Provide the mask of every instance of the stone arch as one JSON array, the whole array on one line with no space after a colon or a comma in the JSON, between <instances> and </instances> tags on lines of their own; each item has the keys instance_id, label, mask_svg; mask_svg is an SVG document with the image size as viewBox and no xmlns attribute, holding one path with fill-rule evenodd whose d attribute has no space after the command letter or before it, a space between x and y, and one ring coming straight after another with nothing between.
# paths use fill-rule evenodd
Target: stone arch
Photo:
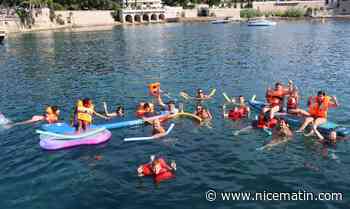
<instances>
[{"instance_id":1,"label":"stone arch","mask_svg":"<svg viewBox=\"0 0 350 209\"><path fill-rule=\"evenodd\" d=\"M149 15L148 14L144 14L142 17L143 21L147 21L148 23L149 19Z\"/></svg>"},{"instance_id":2,"label":"stone arch","mask_svg":"<svg viewBox=\"0 0 350 209\"><path fill-rule=\"evenodd\" d=\"M156 14L152 14L151 17L151 21L157 21L158 19L158 18Z\"/></svg>"},{"instance_id":3,"label":"stone arch","mask_svg":"<svg viewBox=\"0 0 350 209\"><path fill-rule=\"evenodd\" d=\"M132 23L133 21L133 17L130 15L126 15L125 17L125 21L128 22Z\"/></svg>"},{"instance_id":4,"label":"stone arch","mask_svg":"<svg viewBox=\"0 0 350 209\"><path fill-rule=\"evenodd\" d=\"M159 20L160 20L164 21L165 19L165 15L164 14L160 14L159 16Z\"/></svg>"},{"instance_id":5,"label":"stone arch","mask_svg":"<svg viewBox=\"0 0 350 209\"><path fill-rule=\"evenodd\" d=\"M135 15L134 17L134 21L137 22L141 22L141 16L139 15Z\"/></svg>"}]
</instances>

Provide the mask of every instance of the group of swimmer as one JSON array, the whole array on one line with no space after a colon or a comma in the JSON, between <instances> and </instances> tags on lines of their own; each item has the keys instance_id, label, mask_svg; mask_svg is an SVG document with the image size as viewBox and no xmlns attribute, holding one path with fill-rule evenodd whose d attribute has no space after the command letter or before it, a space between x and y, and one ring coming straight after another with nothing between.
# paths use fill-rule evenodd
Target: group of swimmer
<instances>
[{"instance_id":1,"label":"group of swimmer","mask_svg":"<svg viewBox=\"0 0 350 209\"><path fill-rule=\"evenodd\" d=\"M266 146L277 144L293 137L293 133L288 123L283 119L283 115L287 114L302 118L305 122L295 131L302 133L309 126L311 127L310 132L304 135L309 136L316 135L320 142L325 143L335 144L337 139L337 133L332 130L328 136L324 136L318 131L318 127L327 121L327 115L329 108L334 108L339 105L336 96L329 96L323 91L319 91L316 96L309 97L308 102L308 111L301 109L299 105L300 103L299 90L290 80L286 86L277 81L274 88L267 88L266 93L266 104L260 111L256 120L253 120L252 125L237 132L245 131L251 128L256 128L271 131L272 139ZM156 138L163 136L166 131L163 126L163 122L174 117L178 113L183 111L183 106L181 103L177 106L173 98L164 103L162 96L163 91L160 88L160 83L154 83L149 85L149 90L154 102L140 102L137 107L135 112L135 116L143 119L148 123L152 125L152 135ZM100 113L95 110L95 106L92 100L87 98L77 100L71 115L71 124L75 129L77 133L87 130L93 123L93 115L109 121L112 117L122 117L125 115L123 106L118 104L112 112L108 111L107 104L103 101L103 113ZM169 166L162 157L151 156L151 161L138 167L137 172L139 176L153 176L157 182L175 177L176 164L174 160ZM224 95L228 103L234 105L228 112L226 109L227 104L223 104L223 116L234 121L249 117L252 109L247 105L243 95L231 99ZM202 89L197 89L196 95L192 97L185 93L181 95L186 99L192 98L195 102L195 110L193 114L197 116L203 121L210 121L213 117L209 110L204 105L204 101L212 99L213 94L205 94ZM29 120L13 123L8 123L7 126L10 127L44 121L50 124L59 122L60 111L57 106L48 106L43 115L35 115ZM166 116L154 119L151 117L157 115L156 109L168 112Z\"/></svg>"},{"instance_id":2,"label":"group of swimmer","mask_svg":"<svg viewBox=\"0 0 350 209\"><path fill-rule=\"evenodd\" d=\"M333 144L336 143L337 135L336 131L331 131L328 136L324 136L319 132L318 127L322 124L327 122L327 117L329 108L334 108L339 105L336 96L329 96L323 91L319 91L316 96L310 96L308 100L308 111L304 110L299 107L300 101L298 88L290 80L286 86L279 82L276 83L274 88L268 88L266 92L266 100L267 104L261 111L258 116L257 120L253 121L252 127L266 130L267 129L272 130L272 139L270 144L278 143L282 140L292 139L293 133L289 125L282 117L287 114L290 116L301 117L304 121L300 127L295 131L298 133L304 133L306 127L311 126L311 131L303 135L310 136L316 135L320 143L329 143ZM285 109L285 99L287 99L286 106L286 112Z\"/></svg>"}]
</instances>

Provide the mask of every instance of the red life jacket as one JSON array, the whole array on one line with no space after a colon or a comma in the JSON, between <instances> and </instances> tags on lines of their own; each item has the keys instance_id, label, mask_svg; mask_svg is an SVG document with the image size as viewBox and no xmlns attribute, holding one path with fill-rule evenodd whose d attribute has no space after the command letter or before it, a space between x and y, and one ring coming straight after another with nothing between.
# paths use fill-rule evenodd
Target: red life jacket
<instances>
[{"instance_id":1,"label":"red life jacket","mask_svg":"<svg viewBox=\"0 0 350 209\"><path fill-rule=\"evenodd\" d=\"M278 121L277 119L273 118L267 122L267 127L271 129L275 127L277 125Z\"/></svg>"},{"instance_id":2,"label":"red life jacket","mask_svg":"<svg viewBox=\"0 0 350 209\"><path fill-rule=\"evenodd\" d=\"M143 175L146 176L154 175L153 174L153 172L151 163L149 163L141 165L143 171Z\"/></svg>"},{"instance_id":3,"label":"red life jacket","mask_svg":"<svg viewBox=\"0 0 350 209\"><path fill-rule=\"evenodd\" d=\"M161 167L160 172L159 170L158 174L155 174L154 177L155 182L158 183L162 181L170 179L175 177L175 176L172 171L172 168L167 164L163 158L158 158L158 161Z\"/></svg>"},{"instance_id":4,"label":"red life jacket","mask_svg":"<svg viewBox=\"0 0 350 209\"><path fill-rule=\"evenodd\" d=\"M257 128L271 128L275 127L278 122L277 119L274 118L268 121L265 120L265 116L262 114L260 114L258 118L257 124Z\"/></svg>"},{"instance_id":5,"label":"red life jacket","mask_svg":"<svg viewBox=\"0 0 350 209\"><path fill-rule=\"evenodd\" d=\"M228 116L231 120L239 120L244 117L241 116L243 116L239 110L236 111L232 109L232 110L229 111Z\"/></svg>"},{"instance_id":6,"label":"red life jacket","mask_svg":"<svg viewBox=\"0 0 350 209\"><path fill-rule=\"evenodd\" d=\"M243 106L242 105L239 109L240 113L241 113L242 117L246 117L248 113L247 107Z\"/></svg>"},{"instance_id":7,"label":"red life jacket","mask_svg":"<svg viewBox=\"0 0 350 209\"><path fill-rule=\"evenodd\" d=\"M172 168L167 164L163 158L158 158L157 160L161 168L157 174L154 173L152 163L149 163L141 165L144 177L145 176L153 176L154 179L156 183L158 183L162 181L170 179L175 177L175 176L172 171Z\"/></svg>"}]
</instances>

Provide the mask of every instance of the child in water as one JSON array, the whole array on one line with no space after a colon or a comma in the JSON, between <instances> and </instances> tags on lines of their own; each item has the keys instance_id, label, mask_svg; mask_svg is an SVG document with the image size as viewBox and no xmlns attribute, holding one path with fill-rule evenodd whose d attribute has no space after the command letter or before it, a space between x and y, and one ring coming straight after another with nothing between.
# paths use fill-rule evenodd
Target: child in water
<instances>
[{"instance_id":1,"label":"child in water","mask_svg":"<svg viewBox=\"0 0 350 209\"><path fill-rule=\"evenodd\" d=\"M137 169L138 176L142 177L145 176L153 176L154 179L156 183L160 183L162 181L168 180L175 177L176 165L175 161L171 161L170 167L166 162L164 158L159 157L157 158L153 155L151 155L150 160L150 162L139 166Z\"/></svg>"},{"instance_id":2,"label":"child in water","mask_svg":"<svg viewBox=\"0 0 350 209\"><path fill-rule=\"evenodd\" d=\"M124 110L123 106L120 105L116 107L115 112L109 113L108 110L106 102L103 102L105 114L108 117L123 117L124 115Z\"/></svg>"},{"instance_id":3,"label":"child in water","mask_svg":"<svg viewBox=\"0 0 350 209\"><path fill-rule=\"evenodd\" d=\"M154 112L154 105L152 103L144 102L140 102L136 112L136 116L140 118L149 116L150 115Z\"/></svg>"},{"instance_id":4,"label":"child in water","mask_svg":"<svg viewBox=\"0 0 350 209\"><path fill-rule=\"evenodd\" d=\"M45 109L45 113L42 115L35 115L30 119L25 121L13 123L10 123L6 124L6 128L10 128L17 125L22 125L34 123L41 121L45 121L50 124L58 122L59 118L60 111L57 106L49 106Z\"/></svg>"}]
</instances>

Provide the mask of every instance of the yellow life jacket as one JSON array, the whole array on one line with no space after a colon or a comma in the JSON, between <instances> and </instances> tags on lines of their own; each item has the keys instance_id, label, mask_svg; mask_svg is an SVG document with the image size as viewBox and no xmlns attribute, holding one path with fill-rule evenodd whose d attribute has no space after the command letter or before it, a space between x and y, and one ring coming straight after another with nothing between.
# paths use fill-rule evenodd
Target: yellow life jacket
<instances>
[{"instance_id":1,"label":"yellow life jacket","mask_svg":"<svg viewBox=\"0 0 350 209\"><path fill-rule=\"evenodd\" d=\"M78 114L77 112L78 118L78 120L80 120L90 123L92 123L92 115L94 111L94 106L92 105L89 107L84 107L82 103L78 102L77 108Z\"/></svg>"}]
</instances>

